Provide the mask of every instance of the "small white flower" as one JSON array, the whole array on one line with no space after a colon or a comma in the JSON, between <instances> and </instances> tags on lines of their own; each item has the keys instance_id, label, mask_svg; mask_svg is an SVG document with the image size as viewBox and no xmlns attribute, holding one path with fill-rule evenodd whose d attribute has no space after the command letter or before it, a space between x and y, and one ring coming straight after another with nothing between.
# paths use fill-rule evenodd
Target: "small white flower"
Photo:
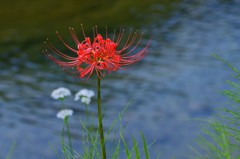
<instances>
[{"instance_id":1,"label":"small white flower","mask_svg":"<svg viewBox=\"0 0 240 159\"><path fill-rule=\"evenodd\" d=\"M72 116L73 112L73 110L69 109L64 109L60 111L59 111L56 116L58 117L56 118L64 119L69 116Z\"/></svg>"},{"instance_id":2,"label":"small white flower","mask_svg":"<svg viewBox=\"0 0 240 159\"><path fill-rule=\"evenodd\" d=\"M79 91L75 94L75 99L73 100L77 101L81 98L83 97L88 98L90 99L88 100L90 100L88 104L90 103L92 97L95 95L93 91L91 90L85 89L83 89ZM81 101L83 100L82 98ZM83 99L86 100L88 99ZM85 103L84 101L83 103Z\"/></svg>"},{"instance_id":3,"label":"small white flower","mask_svg":"<svg viewBox=\"0 0 240 159\"><path fill-rule=\"evenodd\" d=\"M51 93L51 97L55 99L61 99L65 97L66 96L70 96L71 94L70 90L66 88L62 87L59 88L52 91L54 92Z\"/></svg>"},{"instance_id":4,"label":"small white flower","mask_svg":"<svg viewBox=\"0 0 240 159\"><path fill-rule=\"evenodd\" d=\"M81 98L81 102L85 104L89 105L91 101L91 98L89 98L84 96L82 97Z\"/></svg>"}]
</instances>

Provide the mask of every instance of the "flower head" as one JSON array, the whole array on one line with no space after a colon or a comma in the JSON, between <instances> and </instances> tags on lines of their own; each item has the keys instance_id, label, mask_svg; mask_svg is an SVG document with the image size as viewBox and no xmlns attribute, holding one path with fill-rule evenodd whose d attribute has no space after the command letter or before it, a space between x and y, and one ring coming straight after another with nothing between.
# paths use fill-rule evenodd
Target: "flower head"
<instances>
[{"instance_id":1,"label":"flower head","mask_svg":"<svg viewBox=\"0 0 240 159\"><path fill-rule=\"evenodd\" d=\"M69 116L72 116L73 112L73 110L69 109L64 109L60 111L59 111L56 116L58 117L56 118L64 119Z\"/></svg>"},{"instance_id":2,"label":"flower head","mask_svg":"<svg viewBox=\"0 0 240 159\"><path fill-rule=\"evenodd\" d=\"M77 101L80 99L81 99L81 102L87 104L87 105L91 102L91 98L95 95L93 91L91 90L85 89L83 89L79 91L75 94L75 96L74 100Z\"/></svg>"},{"instance_id":3,"label":"flower head","mask_svg":"<svg viewBox=\"0 0 240 159\"><path fill-rule=\"evenodd\" d=\"M51 93L51 97L55 99L62 99L66 96L70 96L71 94L70 90L66 88L62 87L59 88L52 91L54 92Z\"/></svg>"},{"instance_id":4,"label":"flower head","mask_svg":"<svg viewBox=\"0 0 240 159\"><path fill-rule=\"evenodd\" d=\"M75 100L74 98L75 101L80 100L78 99L82 96L89 98L93 97L95 95L93 91L91 90L86 89L82 89L76 93L75 96Z\"/></svg>"},{"instance_id":5,"label":"flower head","mask_svg":"<svg viewBox=\"0 0 240 159\"><path fill-rule=\"evenodd\" d=\"M93 33L94 37L91 41L90 37L86 37L82 26L82 31L84 36L84 40L80 42L75 33L73 28L69 28L70 33L75 44L75 48L70 47L62 38L57 31L58 37L66 48L72 52L73 52L73 56L62 52L55 48L52 43L47 40L45 43L48 49L43 51L52 61L56 63L69 73L73 74L77 74L81 78L89 77L95 72L99 77L104 76L106 72L116 71L124 66L132 64L138 61L144 57L147 52L148 47L150 42L142 50L137 53L133 54L133 51L137 48L140 43L142 38L142 34L134 33L131 30L126 37L126 41L123 42L125 31L121 29L118 34L115 32L112 38L109 38L106 33L105 39L101 34L98 33L97 28L93 28Z\"/></svg>"},{"instance_id":6,"label":"flower head","mask_svg":"<svg viewBox=\"0 0 240 159\"><path fill-rule=\"evenodd\" d=\"M86 97L82 96L84 97L81 97L81 102L87 105L89 105L91 101L91 98Z\"/></svg>"}]
</instances>

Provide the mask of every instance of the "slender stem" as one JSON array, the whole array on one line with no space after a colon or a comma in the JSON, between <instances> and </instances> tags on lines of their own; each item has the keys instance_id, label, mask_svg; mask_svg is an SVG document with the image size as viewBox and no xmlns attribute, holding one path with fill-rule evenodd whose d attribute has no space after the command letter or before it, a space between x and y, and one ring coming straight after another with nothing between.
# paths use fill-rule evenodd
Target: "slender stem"
<instances>
[{"instance_id":1,"label":"slender stem","mask_svg":"<svg viewBox=\"0 0 240 159\"><path fill-rule=\"evenodd\" d=\"M64 159L68 158L67 157L66 146L65 147L64 136L64 131L65 125L64 123L64 127L63 127L61 136L62 136L61 142L62 146L62 150L64 157Z\"/></svg>"},{"instance_id":2,"label":"slender stem","mask_svg":"<svg viewBox=\"0 0 240 159\"><path fill-rule=\"evenodd\" d=\"M60 98L61 104L61 108L64 109L64 98Z\"/></svg>"},{"instance_id":3,"label":"slender stem","mask_svg":"<svg viewBox=\"0 0 240 159\"><path fill-rule=\"evenodd\" d=\"M89 111L88 104L85 104L86 112L86 123L89 124Z\"/></svg>"},{"instance_id":4,"label":"slender stem","mask_svg":"<svg viewBox=\"0 0 240 159\"><path fill-rule=\"evenodd\" d=\"M98 116L99 128L100 138L102 153L102 159L106 159L106 155L105 142L103 129L102 118L101 103L101 84L100 80L101 81L99 77L98 79Z\"/></svg>"},{"instance_id":5,"label":"slender stem","mask_svg":"<svg viewBox=\"0 0 240 159\"><path fill-rule=\"evenodd\" d=\"M71 158L73 158L73 151L71 139L70 128L69 127L68 118L67 116L64 120L65 124L67 128L68 141L71 154Z\"/></svg>"}]
</instances>

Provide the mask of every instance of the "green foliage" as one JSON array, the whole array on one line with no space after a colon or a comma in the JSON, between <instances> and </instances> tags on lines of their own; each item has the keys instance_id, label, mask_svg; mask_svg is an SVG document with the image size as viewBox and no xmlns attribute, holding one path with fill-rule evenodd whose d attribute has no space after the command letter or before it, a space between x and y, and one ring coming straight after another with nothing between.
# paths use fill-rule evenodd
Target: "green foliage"
<instances>
[{"instance_id":1,"label":"green foliage","mask_svg":"<svg viewBox=\"0 0 240 159\"><path fill-rule=\"evenodd\" d=\"M196 151L196 156L193 158L198 159L233 159L232 155L234 152L232 145L231 147L230 137L228 136L226 128L222 124L217 121L215 121L211 126L202 130L204 134L205 135L201 137L196 141L200 147L202 153L199 152L195 150L195 149L191 147L191 148L195 153Z\"/></svg>"},{"instance_id":2,"label":"green foliage","mask_svg":"<svg viewBox=\"0 0 240 159\"><path fill-rule=\"evenodd\" d=\"M148 150L145 138L142 132L141 133L142 140L144 144L144 150L146 157L146 159L150 159L149 158Z\"/></svg>"},{"instance_id":3,"label":"green foliage","mask_svg":"<svg viewBox=\"0 0 240 159\"><path fill-rule=\"evenodd\" d=\"M139 144L135 137L132 137L132 141L133 145L131 146L130 147L124 137L124 133L125 127L127 125L122 125L122 117L124 113L127 109L127 107L125 107L123 111L119 113L118 117L113 121L109 128L106 132L106 141L113 132L114 136L112 142L108 145L106 145L107 150L108 154L107 153L108 158L115 159L119 159L121 155L125 154L126 158L127 159L141 159L141 157L148 159L149 159L149 153L148 151L151 145L147 145L146 140L142 132L141 133L143 148L139 147ZM67 125L64 126L62 133L62 155L61 155L55 150L57 154L59 159L61 159L63 155L65 159L101 159L101 154L99 134L98 130L94 125L94 116L92 113L92 116L88 116L84 119L79 118L80 124L83 131L83 132L87 132L82 135L81 141L80 152L77 151L72 148L71 145L67 144L66 143L64 139L65 128L67 128ZM87 106L85 110L88 110ZM67 138L68 136L68 130L67 132ZM90 115L89 111L87 114Z\"/></svg>"},{"instance_id":4,"label":"green foliage","mask_svg":"<svg viewBox=\"0 0 240 159\"><path fill-rule=\"evenodd\" d=\"M235 73L232 80L228 80L227 83L230 87L230 89L222 90L222 94L229 98L228 106L218 111L218 115L216 116L214 121L211 121L208 128L203 129L204 136L198 139L197 142L201 149L201 151L197 151L193 148L190 148L197 154L195 159L239 159L240 157L239 144L240 146L240 88L240 73L237 68L232 65L221 58L214 54L213 56L220 60L229 66Z\"/></svg>"}]
</instances>

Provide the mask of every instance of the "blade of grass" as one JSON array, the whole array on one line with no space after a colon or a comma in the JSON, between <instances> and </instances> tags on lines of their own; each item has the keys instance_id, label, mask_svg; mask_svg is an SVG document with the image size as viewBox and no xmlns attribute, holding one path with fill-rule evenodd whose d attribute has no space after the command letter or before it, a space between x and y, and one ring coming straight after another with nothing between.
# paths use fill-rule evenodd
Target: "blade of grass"
<instances>
[{"instance_id":1,"label":"blade of grass","mask_svg":"<svg viewBox=\"0 0 240 159\"><path fill-rule=\"evenodd\" d=\"M117 159L119 155L120 151L120 145L121 141L119 140L118 139L118 143L116 147L115 151L112 156L112 159Z\"/></svg>"},{"instance_id":2,"label":"blade of grass","mask_svg":"<svg viewBox=\"0 0 240 159\"><path fill-rule=\"evenodd\" d=\"M136 154L135 159L140 159L139 150L138 149L138 145L136 139L133 137L132 137L134 145L134 147L133 147L135 151L135 156Z\"/></svg>"},{"instance_id":3,"label":"blade of grass","mask_svg":"<svg viewBox=\"0 0 240 159\"><path fill-rule=\"evenodd\" d=\"M149 158L148 150L145 138L143 133L141 132L140 132L142 139L143 144L144 146L144 150L146 158L146 159L150 159Z\"/></svg>"},{"instance_id":4,"label":"blade of grass","mask_svg":"<svg viewBox=\"0 0 240 159\"><path fill-rule=\"evenodd\" d=\"M124 145L125 150L127 158L128 159L132 158L131 157L131 154L129 153L129 149L125 140L121 132L120 135L120 136Z\"/></svg>"},{"instance_id":5,"label":"blade of grass","mask_svg":"<svg viewBox=\"0 0 240 159\"><path fill-rule=\"evenodd\" d=\"M52 148L57 155L58 158L61 159L62 158L58 152L57 151L55 147L50 143L49 143Z\"/></svg>"},{"instance_id":6,"label":"blade of grass","mask_svg":"<svg viewBox=\"0 0 240 159\"><path fill-rule=\"evenodd\" d=\"M122 122L121 121L122 116L127 109L129 104L128 103L126 107L125 105L125 108L120 112L118 116L112 123L110 127L107 132L108 136L117 122L118 121Z\"/></svg>"}]
</instances>

